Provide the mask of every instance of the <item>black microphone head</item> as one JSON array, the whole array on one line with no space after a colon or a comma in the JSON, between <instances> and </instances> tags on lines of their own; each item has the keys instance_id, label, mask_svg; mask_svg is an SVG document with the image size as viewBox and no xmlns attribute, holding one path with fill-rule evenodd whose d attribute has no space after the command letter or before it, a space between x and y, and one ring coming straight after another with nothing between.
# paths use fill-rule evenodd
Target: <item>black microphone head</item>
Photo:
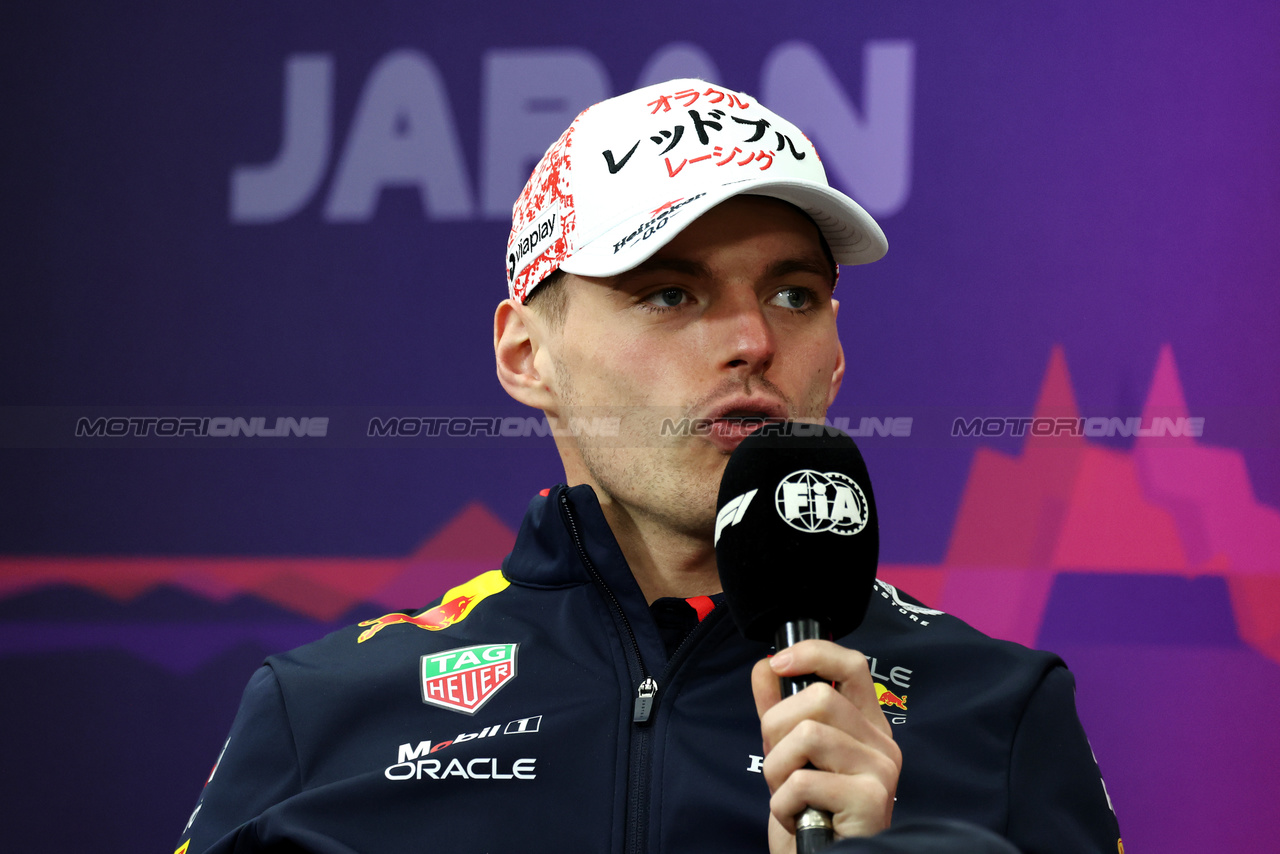
<instances>
[{"instance_id":1,"label":"black microphone head","mask_svg":"<svg viewBox=\"0 0 1280 854\"><path fill-rule=\"evenodd\" d=\"M872 592L879 551L878 519L867 469L854 441L840 430L822 425L788 422L767 424L742 441L732 454L721 480L717 504L715 544L719 573L730 614L747 639L771 642L777 629L789 620L817 619L839 638L853 631L863 620Z\"/></svg>"}]
</instances>

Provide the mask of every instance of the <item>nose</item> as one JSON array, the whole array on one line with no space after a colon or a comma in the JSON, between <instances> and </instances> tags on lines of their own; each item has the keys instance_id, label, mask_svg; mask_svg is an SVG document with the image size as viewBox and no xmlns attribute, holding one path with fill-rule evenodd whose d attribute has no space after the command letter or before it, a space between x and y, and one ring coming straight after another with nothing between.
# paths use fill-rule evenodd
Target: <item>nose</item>
<instances>
[{"instance_id":1,"label":"nose","mask_svg":"<svg viewBox=\"0 0 1280 854\"><path fill-rule=\"evenodd\" d=\"M721 332L724 357L722 363L724 368L749 375L757 375L765 373L773 363L777 348L776 337L754 288L743 288L722 296L718 326Z\"/></svg>"}]
</instances>

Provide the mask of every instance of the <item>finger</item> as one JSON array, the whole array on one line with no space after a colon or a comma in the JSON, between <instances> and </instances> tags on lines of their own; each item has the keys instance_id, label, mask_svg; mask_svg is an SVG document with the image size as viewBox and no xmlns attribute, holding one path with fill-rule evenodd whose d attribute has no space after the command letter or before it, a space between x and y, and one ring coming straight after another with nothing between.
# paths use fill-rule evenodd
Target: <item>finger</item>
<instances>
[{"instance_id":1,"label":"finger","mask_svg":"<svg viewBox=\"0 0 1280 854\"><path fill-rule=\"evenodd\" d=\"M774 746L764 760L762 771L771 792L779 791L793 774L809 767L828 772L845 775L869 774L881 781L886 788L895 789L901 766L901 755L895 744L870 744L827 725L811 720L806 720L797 725L789 735Z\"/></svg>"},{"instance_id":2,"label":"finger","mask_svg":"<svg viewBox=\"0 0 1280 854\"><path fill-rule=\"evenodd\" d=\"M790 833L795 833L795 817L808 806L831 813L836 834L840 838L872 835L888 827L892 817L893 789L873 774L839 775L813 769L800 769L770 798L770 813Z\"/></svg>"},{"instance_id":3,"label":"finger","mask_svg":"<svg viewBox=\"0 0 1280 854\"><path fill-rule=\"evenodd\" d=\"M827 725L890 755L897 752L891 729L877 705L869 714L860 709L846 696L830 685L818 683L806 688L798 694L781 700L767 709L761 717L761 728L766 754L806 720Z\"/></svg>"},{"instance_id":4,"label":"finger","mask_svg":"<svg viewBox=\"0 0 1280 854\"><path fill-rule=\"evenodd\" d=\"M861 652L824 640L805 640L780 651L769 660L771 667L777 676L815 675L826 681L855 689L870 688L870 696L874 701L874 692L869 661ZM851 699L856 699L856 695L850 694Z\"/></svg>"},{"instance_id":5,"label":"finger","mask_svg":"<svg viewBox=\"0 0 1280 854\"><path fill-rule=\"evenodd\" d=\"M751 677L753 696L755 700L757 714L761 717L781 699L779 678L769 665L769 659L765 658L757 662L753 668Z\"/></svg>"},{"instance_id":6,"label":"finger","mask_svg":"<svg viewBox=\"0 0 1280 854\"><path fill-rule=\"evenodd\" d=\"M870 720L887 733L890 728L880 709L869 662L864 654L829 641L807 640L781 651L769 660L771 668L778 677L813 674L835 685Z\"/></svg>"},{"instance_id":7,"label":"finger","mask_svg":"<svg viewBox=\"0 0 1280 854\"><path fill-rule=\"evenodd\" d=\"M768 834L770 854L796 854L796 843L794 833L794 825L790 832L771 812L768 823Z\"/></svg>"}]
</instances>

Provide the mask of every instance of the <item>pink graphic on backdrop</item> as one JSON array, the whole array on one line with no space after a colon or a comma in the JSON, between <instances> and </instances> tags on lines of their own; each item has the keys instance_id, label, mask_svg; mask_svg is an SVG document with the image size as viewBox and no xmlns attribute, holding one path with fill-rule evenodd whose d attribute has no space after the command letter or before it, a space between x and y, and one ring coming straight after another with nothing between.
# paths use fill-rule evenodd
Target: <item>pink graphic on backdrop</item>
<instances>
[{"instance_id":1,"label":"pink graphic on backdrop","mask_svg":"<svg viewBox=\"0 0 1280 854\"><path fill-rule=\"evenodd\" d=\"M1256 501L1242 454L1234 450L1208 447L1190 436L1138 437L1131 452L1091 445L1085 437L1029 437L1016 458L984 447L976 452L942 567L883 566L881 576L912 591L922 589L914 580L918 574L936 596L925 601L962 618L987 633L1029 645L1036 642L1053 579L1059 571L1226 576L1241 640L1280 662L1280 512ZM1143 412L1144 425L1153 418L1189 416L1170 347L1162 349ZM1034 414L1038 417L1079 417L1064 354L1054 347Z\"/></svg>"},{"instance_id":2,"label":"pink graphic on backdrop","mask_svg":"<svg viewBox=\"0 0 1280 854\"><path fill-rule=\"evenodd\" d=\"M1133 456L1147 494L1168 509L1176 521L1192 564L1226 576L1241 639L1280 662L1280 512L1257 501L1242 454L1232 450L1201 446L1187 436L1173 443L1138 439ZM1143 415L1186 415L1187 411L1171 348L1162 348Z\"/></svg>"},{"instance_id":3,"label":"pink graphic on backdrop","mask_svg":"<svg viewBox=\"0 0 1280 854\"><path fill-rule=\"evenodd\" d=\"M514 544L515 534L480 503L470 503L413 554L399 558L102 557L98 558L0 557L0 599L51 585L71 585L89 589L123 603L163 585L180 588L217 602L225 602L239 595L252 595L293 612L322 621L333 620L360 602L396 609L425 606L445 590L499 565Z\"/></svg>"}]
</instances>

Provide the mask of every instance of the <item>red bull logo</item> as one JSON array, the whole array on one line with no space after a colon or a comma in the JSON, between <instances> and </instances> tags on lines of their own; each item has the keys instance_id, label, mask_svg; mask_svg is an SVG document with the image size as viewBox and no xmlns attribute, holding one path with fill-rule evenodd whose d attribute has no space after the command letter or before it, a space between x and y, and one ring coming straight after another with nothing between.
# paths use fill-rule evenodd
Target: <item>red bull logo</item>
<instances>
[{"instance_id":1,"label":"red bull logo","mask_svg":"<svg viewBox=\"0 0 1280 854\"><path fill-rule=\"evenodd\" d=\"M363 621L359 625L368 628L356 638L360 644L371 638L384 628L398 624L409 624L428 631L440 631L465 619L480 601L507 588L510 584L502 575L500 570L492 570L446 592L440 604L415 616L395 612L372 620Z\"/></svg>"},{"instance_id":2,"label":"red bull logo","mask_svg":"<svg viewBox=\"0 0 1280 854\"><path fill-rule=\"evenodd\" d=\"M362 621L359 626L371 626L359 636L358 642L363 642L387 626L398 624L410 624L426 630L437 631L446 628L464 618L476 597L460 596L428 610L417 616L412 616L401 613L392 613L372 620Z\"/></svg>"},{"instance_id":3,"label":"red bull logo","mask_svg":"<svg viewBox=\"0 0 1280 854\"><path fill-rule=\"evenodd\" d=\"M906 693L900 696L891 691L883 684L876 682L874 684L879 704L883 707L889 707L896 708L904 712L907 711L906 701L907 697Z\"/></svg>"}]
</instances>

